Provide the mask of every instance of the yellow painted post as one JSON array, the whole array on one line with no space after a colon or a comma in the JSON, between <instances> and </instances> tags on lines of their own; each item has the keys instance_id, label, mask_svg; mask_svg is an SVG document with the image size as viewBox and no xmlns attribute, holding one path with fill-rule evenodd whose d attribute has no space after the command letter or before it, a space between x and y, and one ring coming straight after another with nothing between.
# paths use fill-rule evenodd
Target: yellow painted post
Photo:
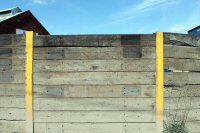
<instances>
[{"instance_id":1,"label":"yellow painted post","mask_svg":"<svg viewBox=\"0 0 200 133\"><path fill-rule=\"evenodd\" d=\"M26 34L26 133L32 133L34 132L33 113L33 41L34 33L31 31L27 31Z\"/></svg>"},{"instance_id":2,"label":"yellow painted post","mask_svg":"<svg viewBox=\"0 0 200 133\"><path fill-rule=\"evenodd\" d=\"M163 118L164 112L164 33L162 32L157 32L156 35L156 68L157 66L156 71L156 117L157 129L157 133L161 133L163 130L163 122L164 116Z\"/></svg>"}]
</instances>

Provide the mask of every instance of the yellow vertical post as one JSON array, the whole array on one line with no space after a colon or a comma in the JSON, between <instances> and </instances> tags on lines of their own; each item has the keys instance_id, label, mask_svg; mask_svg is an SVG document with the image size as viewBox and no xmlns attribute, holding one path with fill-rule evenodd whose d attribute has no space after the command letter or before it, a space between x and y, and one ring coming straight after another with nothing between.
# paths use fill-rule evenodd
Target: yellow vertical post
<instances>
[{"instance_id":1,"label":"yellow vertical post","mask_svg":"<svg viewBox=\"0 0 200 133\"><path fill-rule=\"evenodd\" d=\"M164 33L162 32L157 32L156 35L156 68L157 66L156 71L156 117L157 129L157 133L161 133L163 130L163 122L164 116L163 118L164 112Z\"/></svg>"},{"instance_id":2,"label":"yellow vertical post","mask_svg":"<svg viewBox=\"0 0 200 133\"><path fill-rule=\"evenodd\" d=\"M34 33L31 31L27 31L26 34L26 133L32 133L34 132L33 117L33 41Z\"/></svg>"}]
</instances>

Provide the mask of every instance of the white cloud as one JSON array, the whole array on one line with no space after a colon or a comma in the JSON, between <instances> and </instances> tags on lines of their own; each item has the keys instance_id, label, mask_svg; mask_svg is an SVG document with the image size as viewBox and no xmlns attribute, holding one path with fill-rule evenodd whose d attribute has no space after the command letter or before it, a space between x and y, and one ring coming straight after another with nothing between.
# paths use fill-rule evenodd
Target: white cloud
<instances>
[{"instance_id":1,"label":"white cloud","mask_svg":"<svg viewBox=\"0 0 200 133\"><path fill-rule=\"evenodd\" d=\"M44 4L51 3L55 2L55 0L33 0L34 5L35 4L44 5Z\"/></svg>"},{"instance_id":2,"label":"white cloud","mask_svg":"<svg viewBox=\"0 0 200 133\"><path fill-rule=\"evenodd\" d=\"M143 0L142 2L132 7L131 7L128 9L118 13L113 17L115 18L111 23L111 24L114 23L122 22L130 20L135 18L147 12L155 9L159 7L164 5L168 5L173 3L176 1L172 0Z\"/></svg>"},{"instance_id":3,"label":"white cloud","mask_svg":"<svg viewBox=\"0 0 200 133\"><path fill-rule=\"evenodd\" d=\"M167 27L167 32L171 32L182 33L187 31L187 29L184 25L180 24L177 24L172 26L168 28Z\"/></svg>"}]
</instances>

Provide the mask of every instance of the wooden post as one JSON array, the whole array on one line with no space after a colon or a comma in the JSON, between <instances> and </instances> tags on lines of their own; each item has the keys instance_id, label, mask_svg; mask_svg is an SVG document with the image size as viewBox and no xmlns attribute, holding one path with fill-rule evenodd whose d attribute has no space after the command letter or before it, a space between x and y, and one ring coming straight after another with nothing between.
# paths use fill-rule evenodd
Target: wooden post
<instances>
[{"instance_id":1,"label":"wooden post","mask_svg":"<svg viewBox=\"0 0 200 133\"><path fill-rule=\"evenodd\" d=\"M164 108L164 33L162 32L157 32L156 35L156 68L157 66L156 71L156 115L157 129L157 133L159 133L163 132L163 122L164 116L163 118Z\"/></svg>"},{"instance_id":2,"label":"wooden post","mask_svg":"<svg viewBox=\"0 0 200 133\"><path fill-rule=\"evenodd\" d=\"M33 41L34 33L32 31L28 31L27 33L26 31L26 133L32 133L34 132L33 113Z\"/></svg>"}]
</instances>

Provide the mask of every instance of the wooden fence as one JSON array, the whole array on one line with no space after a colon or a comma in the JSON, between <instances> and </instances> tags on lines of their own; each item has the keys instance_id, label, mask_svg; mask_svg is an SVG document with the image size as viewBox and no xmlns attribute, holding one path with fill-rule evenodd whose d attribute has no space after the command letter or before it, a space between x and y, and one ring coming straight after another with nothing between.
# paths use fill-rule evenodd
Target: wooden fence
<instances>
[{"instance_id":1,"label":"wooden fence","mask_svg":"<svg viewBox=\"0 0 200 133\"><path fill-rule=\"evenodd\" d=\"M34 133L134 133L155 133L156 129L156 34L148 35L76 35L54 36L35 36L34 41L33 72L33 86L34 94L33 103ZM175 113L190 109L187 121L187 125L192 133L200 133L200 49L200 36L165 33L164 36L165 50L164 54L165 70L165 97L164 101L165 105L165 120L170 118ZM26 35L0 35L0 133L26 133L26 117L25 113L27 108L25 100L25 64L27 59L25 50L26 42Z\"/></svg>"}]
</instances>

